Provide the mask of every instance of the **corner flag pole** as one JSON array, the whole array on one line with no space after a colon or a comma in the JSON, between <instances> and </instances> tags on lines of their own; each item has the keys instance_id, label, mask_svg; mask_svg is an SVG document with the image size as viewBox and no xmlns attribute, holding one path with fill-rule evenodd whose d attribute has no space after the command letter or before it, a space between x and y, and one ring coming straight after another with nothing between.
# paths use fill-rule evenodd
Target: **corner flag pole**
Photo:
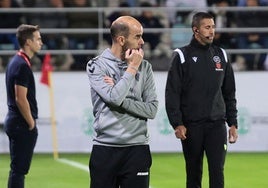
<instances>
[{"instance_id":1,"label":"corner flag pole","mask_svg":"<svg viewBox=\"0 0 268 188\"><path fill-rule=\"evenodd\" d=\"M50 70L48 73L48 79L50 84L49 88L50 104L51 120L52 131L53 145L53 153L54 159L58 159L59 158L58 151L57 133L56 122L55 114L54 101L54 94L52 80L52 74Z\"/></svg>"},{"instance_id":2,"label":"corner flag pole","mask_svg":"<svg viewBox=\"0 0 268 188\"><path fill-rule=\"evenodd\" d=\"M42 73L41 77L40 82L48 86L49 90L50 106L51 121L52 131L53 152L54 159L58 159L58 146L57 139L56 122L54 104L54 95L53 90L52 75L52 71L53 69L50 63L51 59L50 53L47 53L44 58L42 68Z\"/></svg>"}]
</instances>

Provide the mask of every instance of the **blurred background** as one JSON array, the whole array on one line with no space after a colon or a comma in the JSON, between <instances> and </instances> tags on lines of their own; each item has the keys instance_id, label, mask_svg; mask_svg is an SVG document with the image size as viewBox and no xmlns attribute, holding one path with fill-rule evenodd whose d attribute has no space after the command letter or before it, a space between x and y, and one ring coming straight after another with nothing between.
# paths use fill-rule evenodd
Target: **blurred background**
<instances>
[{"instance_id":1,"label":"blurred background","mask_svg":"<svg viewBox=\"0 0 268 188\"><path fill-rule=\"evenodd\" d=\"M45 53L49 52L53 55L51 60L54 67L54 71L83 71L88 60L96 55L105 48L111 44L109 32L109 28L112 22L118 17L122 15L130 15L135 17L143 24L145 45L144 44L145 56L151 62L155 71L165 71L169 68L168 61L173 49L180 47L188 43L192 36L192 32L190 27L192 15L197 11L208 11L215 17L216 29L216 34L214 43L226 49L235 71L267 70L268 26L268 0L155 0L83 0L0 0L0 71L3 72L10 56L14 54L14 50L18 50L18 44L15 38L15 29L22 23L37 25L41 26L44 45L42 53L37 56L33 62L35 71L40 71L41 63Z\"/></svg>"},{"instance_id":2,"label":"blurred background","mask_svg":"<svg viewBox=\"0 0 268 188\"><path fill-rule=\"evenodd\" d=\"M39 105L39 116L38 125L41 129L36 149L37 152L52 152L56 143L58 152L90 152L93 131L91 126L93 121L92 108L90 97L90 88L85 70L86 63L111 44L109 28L114 19L122 15L130 15L136 17L142 24L144 28L143 38L145 42L144 48L145 56L153 66L160 105L156 119L148 122L151 136L151 146L153 152L176 152L181 150L180 146L167 119L164 104L164 90L167 71L169 67L169 60L173 50L189 43L192 37L191 20L194 13L198 11L207 11L214 15L216 26L216 34L213 42L226 50L234 70L237 84L237 94L239 114L239 142L229 147L231 151L268 151L268 90L265 84L268 79L268 60L267 56L268 50L268 0L145 0L128 0L124 1L116 0L0 0L0 123L1 127L6 113L5 74L5 68L10 59L18 49L18 44L15 37L16 29L21 23L37 25L41 26L41 33L44 46L40 53L32 59L32 67L36 76L37 92L37 97ZM41 69L46 54L50 55L49 61L53 68L52 88L40 83ZM8 152L8 139L0 128L0 154ZM57 124L56 139L51 132L51 123ZM52 96L55 102L50 103ZM50 121L53 115L55 122ZM50 94L53 89L53 96Z\"/></svg>"}]
</instances>

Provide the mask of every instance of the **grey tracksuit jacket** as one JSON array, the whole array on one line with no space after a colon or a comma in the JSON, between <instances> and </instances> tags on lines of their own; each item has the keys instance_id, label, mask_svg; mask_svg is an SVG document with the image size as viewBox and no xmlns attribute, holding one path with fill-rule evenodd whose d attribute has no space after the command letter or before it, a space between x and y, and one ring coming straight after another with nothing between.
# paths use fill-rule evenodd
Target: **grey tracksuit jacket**
<instances>
[{"instance_id":1,"label":"grey tracksuit jacket","mask_svg":"<svg viewBox=\"0 0 268 188\"><path fill-rule=\"evenodd\" d=\"M121 60L117 58L111 53L110 49L106 49L101 55L89 61L86 68L91 88L91 95L93 107L93 113L95 118L93 126L96 134L93 139L94 144L121 147L135 145L141 145L148 144L148 139L149 139L147 127L147 119L153 119L157 113L158 103L155 86L153 75L152 68L148 61L143 60L139 68L138 72L135 76L125 71L127 67L127 64ZM112 86L104 82L104 77L106 75L113 78L115 84Z\"/></svg>"}]
</instances>

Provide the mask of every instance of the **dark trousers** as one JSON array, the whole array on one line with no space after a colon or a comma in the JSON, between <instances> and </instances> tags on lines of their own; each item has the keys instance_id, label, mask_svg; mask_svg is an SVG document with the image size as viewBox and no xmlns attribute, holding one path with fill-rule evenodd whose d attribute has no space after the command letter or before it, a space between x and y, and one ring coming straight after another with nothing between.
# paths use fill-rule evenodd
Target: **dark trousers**
<instances>
[{"instance_id":1,"label":"dark trousers","mask_svg":"<svg viewBox=\"0 0 268 188\"><path fill-rule=\"evenodd\" d=\"M91 182L90 183L90 188L149 188L149 172L152 162L150 150L148 145L135 146L125 147L111 147L94 145L91 154L89 165Z\"/></svg>"},{"instance_id":2,"label":"dark trousers","mask_svg":"<svg viewBox=\"0 0 268 188\"><path fill-rule=\"evenodd\" d=\"M208 122L197 125L191 125L187 126L187 139L182 141L183 151L186 164L186 169L187 179L186 183L188 188L201 188L202 183L203 159L205 153L207 158L209 174L209 188L224 188L224 165L226 153L227 145L227 132L226 128L225 123L221 121L216 122Z\"/></svg>"},{"instance_id":3,"label":"dark trousers","mask_svg":"<svg viewBox=\"0 0 268 188\"><path fill-rule=\"evenodd\" d=\"M13 125L15 127L11 128L9 127L6 131L7 134L9 138L10 156L11 161L10 166L10 170L8 182L8 188L24 188L24 179L29 170L32 158L35 145L37 140L38 132L37 127L30 131L29 132L28 127L23 126L19 126Z\"/></svg>"}]
</instances>

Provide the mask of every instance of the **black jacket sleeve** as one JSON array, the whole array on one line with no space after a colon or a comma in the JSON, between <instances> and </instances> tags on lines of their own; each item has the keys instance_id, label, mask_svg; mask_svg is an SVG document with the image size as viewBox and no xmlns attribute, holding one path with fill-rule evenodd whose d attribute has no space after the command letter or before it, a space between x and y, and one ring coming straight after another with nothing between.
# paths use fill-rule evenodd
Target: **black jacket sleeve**
<instances>
[{"instance_id":1,"label":"black jacket sleeve","mask_svg":"<svg viewBox=\"0 0 268 188\"><path fill-rule=\"evenodd\" d=\"M235 80L234 73L232 67L230 63L227 63L226 68L225 76L222 88L222 91L226 107L226 119L228 126L234 125L237 126L237 115L236 100L235 91L236 93Z\"/></svg>"},{"instance_id":2,"label":"black jacket sleeve","mask_svg":"<svg viewBox=\"0 0 268 188\"><path fill-rule=\"evenodd\" d=\"M182 118L182 114L180 106L181 104L181 100L182 84L183 74L182 65L179 54L175 51L174 50L171 60L171 66L168 72L165 91L165 105L168 118L170 123L174 129L179 125L183 125Z\"/></svg>"}]
</instances>

